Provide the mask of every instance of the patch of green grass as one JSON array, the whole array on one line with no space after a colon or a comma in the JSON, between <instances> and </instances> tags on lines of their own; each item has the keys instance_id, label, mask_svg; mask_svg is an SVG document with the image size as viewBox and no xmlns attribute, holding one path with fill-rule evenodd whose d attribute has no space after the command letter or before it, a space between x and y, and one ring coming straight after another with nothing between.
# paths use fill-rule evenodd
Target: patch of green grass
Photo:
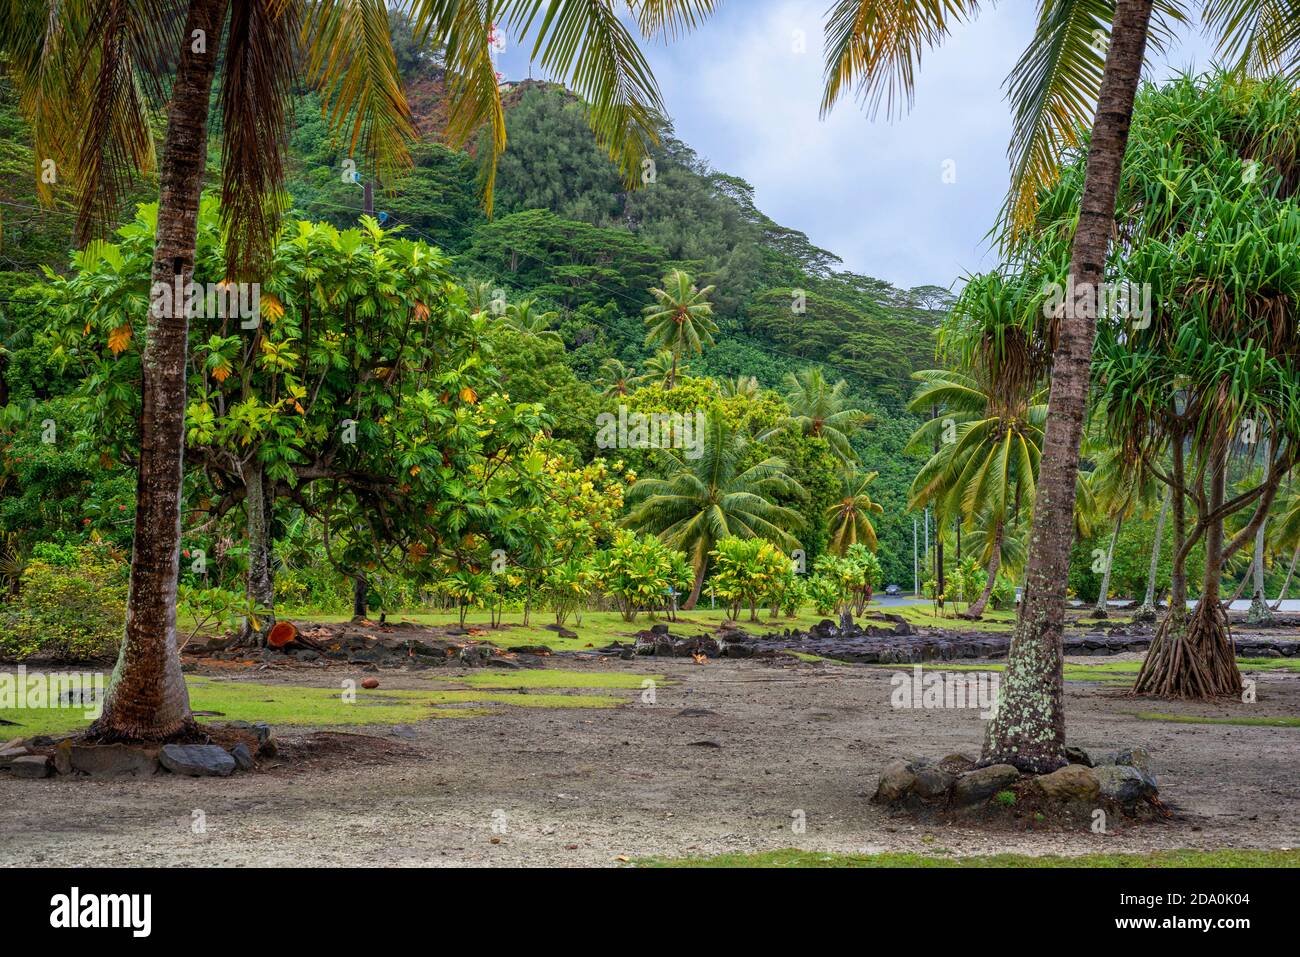
<instances>
[{"instance_id":1,"label":"patch of green grass","mask_svg":"<svg viewBox=\"0 0 1300 957\"><path fill-rule=\"evenodd\" d=\"M997 792L994 796L994 802L1004 807L1008 807L1013 806L1016 802L1016 796L1014 792L1007 790Z\"/></svg>"},{"instance_id":2,"label":"patch of green grass","mask_svg":"<svg viewBox=\"0 0 1300 957\"><path fill-rule=\"evenodd\" d=\"M900 615L914 625L969 632L1005 632L1013 628L1015 620L1015 612L1010 610L986 611L981 620L971 621L958 618L950 605L943 616L936 615L931 605L927 603L896 606L878 610Z\"/></svg>"},{"instance_id":3,"label":"patch of green grass","mask_svg":"<svg viewBox=\"0 0 1300 957\"><path fill-rule=\"evenodd\" d=\"M186 678L194 711L214 711L219 715L198 717L198 721L264 721L274 726L338 726L402 724L437 718L468 718L491 714L495 705L532 708L612 708L624 703L625 699L613 695L529 694L487 690L357 690L355 703L343 701L341 688L270 685L193 676ZM91 723L83 708L0 709L0 718L16 723L0 725L0 740L44 734L55 735L73 732ZM569 683L549 687L574 687Z\"/></svg>"},{"instance_id":4,"label":"patch of green grass","mask_svg":"<svg viewBox=\"0 0 1300 957\"><path fill-rule=\"evenodd\" d=\"M511 671L479 671L463 677L439 675L433 676L434 680L464 684L476 688L598 688L639 689L647 679L659 684L666 683L665 675L622 672L586 671L555 669L520 669Z\"/></svg>"},{"instance_id":5,"label":"patch of green grass","mask_svg":"<svg viewBox=\"0 0 1300 957\"><path fill-rule=\"evenodd\" d=\"M1007 854L965 857L941 857L909 853L886 853L870 855L831 854L789 849L752 854L725 854L713 857L639 860L637 866L660 867L683 867L839 868L1229 868L1300 867L1300 850L1254 850L1228 849L1211 851L1189 850L1160 851L1140 854L1096 854L1072 857Z\"/></svg>"},{"instance_id":6,"label":"patch of green grass","mask_svg":"<svg viewBox=\"0 0 1300 957\"><path fill-rule=\"evenodd\" d=\"M1214 717L1154 712L1139 712L1132 715L1140 720L1159 721L1177 723L1242 726L1281 727L1300 727L1300 717L1286 716L1271 716L1249 717L1244 716L1222 717Z\"/></svg>"},{"instance_id":7,"label":"patch of green grass","mask_svg":"<svg viewBox=\"0 0 1300 957\"><path fill-rule=\"evenodd\" d=\"M1300 658L1238 658L1237 662L1240 669L1245 670L1279 670L1300 671Z\"/></svg>"}]
</instances>

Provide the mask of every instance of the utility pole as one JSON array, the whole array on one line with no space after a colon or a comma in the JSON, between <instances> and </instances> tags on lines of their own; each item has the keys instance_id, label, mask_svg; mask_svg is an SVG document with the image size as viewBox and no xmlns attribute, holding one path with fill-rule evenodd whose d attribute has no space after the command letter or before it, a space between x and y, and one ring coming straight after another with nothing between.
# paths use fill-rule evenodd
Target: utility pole
<instances>
[{"instance_id":1,"label":"utility pole","mask_svg":"<svg viewBox=\"0 0 1300 957\"><path fill-rule=\"evenodd\" d=\"M914 596L919 597L920 593L918 553L918 529L915 516L913 516L914 560Z\"/></svg>"},{"instance_id":2,"label":"utility pole","mask_svg":"<svg viewBox=\"0 0 1300 957\"><path fill-rule=\"evenodd\" d=\"M936 572L937 594L945 593L942 530L936 511ZM937 456L939 450L939 441L937 435L934 445L934 452ZM932 406L932 419L937 418L938 414L937 406Z\"/></svg>"}]
</instances>

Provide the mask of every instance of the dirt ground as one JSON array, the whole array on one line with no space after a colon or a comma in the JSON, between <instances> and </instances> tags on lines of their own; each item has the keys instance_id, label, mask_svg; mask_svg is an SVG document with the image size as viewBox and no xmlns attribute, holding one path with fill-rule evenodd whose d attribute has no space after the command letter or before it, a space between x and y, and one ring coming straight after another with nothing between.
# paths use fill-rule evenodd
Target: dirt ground
<instances>
[{"instance_id":1,"label":"dirt ground","mask_svg":"<svg viewBox=\"0 0 1300 957\"><path fill-rule=\"evenodd\" d=\"M1140 745L1153 754L1162 798L1176 813L1169 822L1125 828L1113 833L1002 831L919 823L869 804L880 768L893 757L978 752L984 723L975 710L897 710L890 708L891 670L817 663L662 660L555 664L562 667L663 673L676 683L658 686L653 706L627 690L628 706L608 711L504 708L491 716L347 729L380 742L309 729L275 729L284 751L280 766L222 779L189 778L0 780L0 865L616 865L620 858L694 856L792 847L847 853L910 851L932 854L1139 852L1156 848L1300 847L1300 729L1143 722L1130 714L1142 710L1221 715L1300 715L1300 674L1260 674L1256 705L1187 705L1133 701L1099 684L1067 684L1069 743L1097 752ZM332 668L316 675L259 673L248 680L337 685L356 669ZM427 675L384 672L383 688L430 688ZM194 833L195 811L202 812L207 832Z\"/></svg>"}]
</instances>

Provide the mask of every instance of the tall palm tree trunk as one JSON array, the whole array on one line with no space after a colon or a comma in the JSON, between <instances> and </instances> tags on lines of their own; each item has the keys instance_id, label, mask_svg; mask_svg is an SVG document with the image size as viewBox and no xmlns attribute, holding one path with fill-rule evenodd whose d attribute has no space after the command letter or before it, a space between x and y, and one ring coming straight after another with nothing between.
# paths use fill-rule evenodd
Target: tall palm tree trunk
<instances>
[{"instance_id":1,"label":"tall palm tree trunk","mask_svg":"<svg viewBox=\"0 0 1300 957\"><path fill-rule=\"evenodd\" d=\"M1160 556L1162 548L1164 526L1172 492L1171 488L1163 498L1154 537L1146 591L1143 603L1134 616L1134 620L1154 621L1156 616L1155 595Z\"/></svg>"},{"instance_id":2,"label":"tall palm tree trunk","mask_svg":"<svg viewBox=\"0 0 1300 957\"><path fill-rule=\"evenodd\" d=\"M1123 520L1123 511L1121 510L1116 519L1107 552L1106 562L1097 600L1094 607L1094 618L1104 618L1108 616L1108 598L1115 547L1122 528Z\"/></svg>"},{"instance_id":3,"label":"tall palm tree trunk","mask_svg":"<svg viewBox=\"0 0 1300 957\"><path fill-rule=\"evenodd\" d=\"M1065 765L1062 660L1062 641L1077 469L1095 329L1095 293L1102 283L1107 249L1114 224L1116 198L1151 17L1152 0L1117 0L1111 35L1088 152L1080 218L1073 238L1070 271L1076 291L1059 325L1023 599L1011 645L999 706L987 729L981 764L1009 763L1024 771L1044 773Z\"/></svg>"},{"instance_id":4,"label":"tall palm tree trunk","mask_svg":"<svg viewBox=\"0 0 1300 957\"><path fill-rule=\"evenodd\" d=\"M1254 571L1253 580L1254 586L1251 604L1247 618L1247 623L1254 624L1271 621L1272 614L1264 593L1265 581L1265 529L1267 521L1261 523L1256 533L1254 552Z\"/></svg>"},{"instance_id":5,"label":"tall palm tree trunk","mask_svg":"<svg viewBox=\"0 0 1300 957\"><path fill-rule=\"evenodd\" d=\"M176 645L176 598L179 564L188 324L184 296L169 309L150 309L142 365L141 445L129 594L124 638L101 715L88 732L102 738L162 739L187 730L193 721ZM179 275L183 285L193 276L198 211L206 160L209 100L228 0L191 0L168 115L161 172L161 191L151 283L172 285ZM205 52L196 53L189 39L200 29L206 37Z\"/></svg>"},{"instance_id":6,"label":"tall palm tree trunk","mask_svg":"<svg viewBox=\"0 0 1300 957\"><path fill-rule=\"evenodd\" d=\"M1292 556L1285 579L1275 603L1271 606L1273 611L1279 610L1281 604L1286 597L1291 579L1297 564L1297 559L1300 559L1300 544L1297 544Z\"/></svg>"},{"instance_id":7,"label":"tall palm tree trunk","mask_svg":"<svg viewBox=\"0 0 1300 957\"><path fill-rule=\"evenodd\" d=\"M696 567L695 576L692 588L687 600L682 607L682 611L689 611L694 610L699 599L705 574L705 565L702 560Z\"/></svg>"},{"instance_id":8,"label":"tall palm tree trunk","mask_svg":"<svg viewBox=\"0 0 1300 957\"><path fill-rule=\"evenodd\" d=\"M982 593L974 605L968 607L967 611L958 617L969 619L977 619L981 618L994 589L998 570L1000 566L1001 548L1003 537L1003 523L1000 518L996 521L992 546L992 552L986 567L987 579Z\"/></svg>"}]
</instances>

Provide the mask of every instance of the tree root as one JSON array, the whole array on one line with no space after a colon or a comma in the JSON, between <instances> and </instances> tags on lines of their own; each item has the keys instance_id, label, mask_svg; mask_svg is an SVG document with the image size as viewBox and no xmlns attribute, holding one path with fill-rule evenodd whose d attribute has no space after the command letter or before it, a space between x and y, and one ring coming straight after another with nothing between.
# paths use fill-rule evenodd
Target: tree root
<instances>
[{"instance_id":1,"label":"tree root","mask_svg":"<svg viewBox=\"0 0 1300 957\"><path fill-rule=\"evenodd\" d=\"M1159 627L1130 694L1165 698L1203 700L1224 696L1240 697L1243 685L1236 663L1229 620L1217 601L1201 601L1190 616L1173 608Z\"/></svg>"}]
</instances>

